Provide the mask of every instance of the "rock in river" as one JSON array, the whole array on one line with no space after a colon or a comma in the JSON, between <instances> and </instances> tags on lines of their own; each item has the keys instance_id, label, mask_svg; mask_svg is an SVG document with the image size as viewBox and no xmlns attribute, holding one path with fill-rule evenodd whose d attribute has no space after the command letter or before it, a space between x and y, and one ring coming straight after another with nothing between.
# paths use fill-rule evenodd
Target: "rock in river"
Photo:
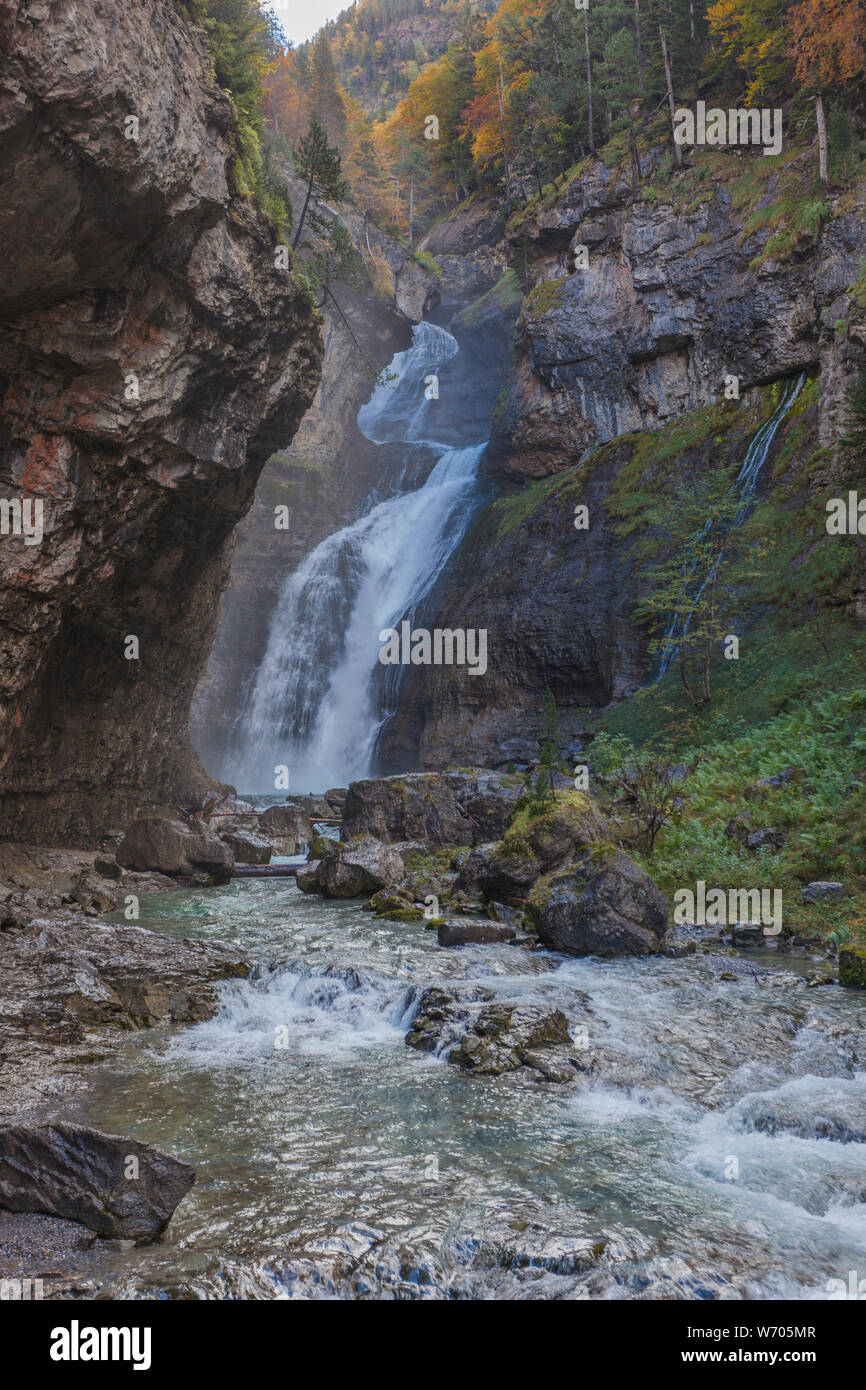
<instances>
[{"instance_id":1,"label":"rock in river","mask_svg":"<svg viewBox=\"0 0 866 1390\"><path fill-rule=\"evenodd\" d=\"M169 875L193 876L202 871L211 874L217 882L231 878L234 860L231 848L210 832L202 821L187 823L159 817L144 817L132 822L115 852L118 865L135 870L156 870Z\"/></svg>"},{"instance_id":2,"label":"rock in river","mask_svg":"<svg viewBox=\"0 0 866 1390\"><path fill-rule=\"evenodd\" d=\"M668 926L668 904L648 873L620 850L584 853L573 865L540 881L530 897L530 912L542 942L552 949L573 955L615 956L652 954L658 951Z\"/></svg>"},{"instance_id":3,"label":"rock in river","mask_svg":"<svg viewBox=\"0 0 866 1390\"><path fill-rule=\"evenodd\" d=\"M149 1146L129 1138L71 1124L58 1123L39 1125L12 1125L0 1127L0 1205L15 1212L39 1212L79 1222L104 1237L130 1238L142 1242L155 1240L167 1225L177 1205L195 1183L195 1169Z\"/></svg>"},{"instance_id":4,"label":"rock in river","mask_svg":"<svg viewBox=\"0 0 866 1390\"><path fill-rule=\"evenodd\" d=\"M306 873L299 873L296 880L301 891L310 892L317 891L334 898L352 898L371 894L400 880L404 872L403 860L396 850L368 835L359 835L345 842L335 842L332 849L319 861L315 861L305 866Z\"/></svg>"}]
</instances>

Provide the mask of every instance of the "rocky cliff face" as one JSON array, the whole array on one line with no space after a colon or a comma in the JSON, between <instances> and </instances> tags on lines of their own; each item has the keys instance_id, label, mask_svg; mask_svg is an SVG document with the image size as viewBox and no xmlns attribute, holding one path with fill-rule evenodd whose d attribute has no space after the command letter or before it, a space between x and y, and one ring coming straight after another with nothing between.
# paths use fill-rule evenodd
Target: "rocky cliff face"
<instances>
[{"instance_id":1,"label":"rocky cliff face","mask_svg":"<svg viewBox=\"0 0 866 1390\"><path fill-rule=\"evenodd\" d=\"M555 203L509 226L513 247L527 260L533 287L524 302L515 336L514 363L481 470L509 488L468 534L449 576L435 626L488 629L488 670L483 676L458 667L419 667L409 672L389 740L404 749L414 741L419 766L437 769L455 761L499 766L537 756L538 711L547 685L557 698L565 735L577 739L589 713L643 685L652 672L647 633L633 619L642 579L632 533L643 502L676 492L677 483L738 462L769 404L758 388L801 370L811 374L808 411L779 435L761 486L770 487L776 460L785 452L784 490L805 509L815 506L814 452L838 439L851 368L866 346L866 314L857 284L866 243L863 186L826 204L813 231L794 205L800 166L765 173L759 158L760 194L741 206L742 189L729 175L705 176L690 207L690 191L631 205L627 177L593 164L576 177ZM722 402L727 373L739 376L740 399ZM589 506L589 529L575 530L574 507ZM575 265L578 246L589 248L588 270ZM634 503L630 519L623 517L623 496Z\"/></svg>"},{"instance_id":2,"label":"rocky cliff face","mask_svg":"<svg viewBox=\"0 0 866 1390\"><path fill-rule=\"evenodd\" d=\"M38 545L15 533L0 538L0 836L85 844L144 810L196 796L209 783L188 742L189 702L211 642L235 525L248 507L264 460L289 442L315 391L321 356L320 336L310 306L286 272L275 269L271 234L262 219L230 192L231 109L213 82L205 37L170 0L143 0L133 15L94 0L47 4L0 0L0 40L6 53L0 75L0 166L4 188L0 277L0 494L12 502L28 498L44 504L44 537Z\"/></svg>"},{"instance_id":3,"label":"rocky cliff face","mask_svg":"<svg viewBox=\"0 0 866 1390\"><path fill-rule=\"evenodd\" d=\"M517 329L514 376L497 418L486 467L492 475L521 479L542 477L578 462L588 447L627 432L660 425L723 396L726 374L736 374L742 391L803 369L821 371L821 443L829 443L838 431L845 380L845 358L866 345L866 314L861 310L851 318L847 341L840 344L835 325L850 316L846 292L860 277L866 188L822 202L811 195L812 216L798 217L797 199L808 206L813 156L807 150L774 169L775 162L752 158L749 165L732 152L716 156L715 164L697 166L677 192L632 204L627 175L593 163L569 184L552 208L539 207L511 232L530 260L533 284Z\"/></svg>"}]
</instances>

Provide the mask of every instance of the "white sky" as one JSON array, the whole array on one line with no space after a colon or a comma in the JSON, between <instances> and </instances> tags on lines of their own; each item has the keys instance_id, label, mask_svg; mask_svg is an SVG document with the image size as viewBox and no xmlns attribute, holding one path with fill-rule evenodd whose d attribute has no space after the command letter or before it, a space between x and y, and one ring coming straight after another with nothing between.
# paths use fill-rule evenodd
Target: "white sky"
<instances>
[{"instance_id":1,"label":"white sky","mask_svg":"<svg viewBox=\"0 0 866 1390\"><path fill-rule=\"evenodd\" d=\"M349 7L351 0L270 0L270 5L280 20L288 38L297 44L311 38L325 22L336 17L340 12Z\"/></svg>"}]
</instances>

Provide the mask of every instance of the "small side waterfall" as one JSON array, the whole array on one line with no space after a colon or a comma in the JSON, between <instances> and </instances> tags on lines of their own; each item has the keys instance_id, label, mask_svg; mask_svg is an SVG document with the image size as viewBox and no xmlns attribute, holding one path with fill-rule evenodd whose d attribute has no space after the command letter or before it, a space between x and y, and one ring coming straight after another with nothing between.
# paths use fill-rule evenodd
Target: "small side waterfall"
<instances>
[{"instance_id":1,"label":"small side waterfall","mask_svg":"<svg viewBox=\"0 0 866 1390\"><path fill-rule=\"evenodd\" d=\"M719 554L706 573L698 574L700 545L714 523L709 518L687 547L683 559L683 591L693 590L693 604L697 602L717 572L725 553L729 534L742 525L751 507L760 475L778 430L802 390L807 375L803 373L789 380L773 413L759 428L749 443L739 471L731 487L731 497L737 508L729 527L722 539ZM681 622L678 615L672 615L665 629L662 655L656 679L660 680L668 671L689 628L689 616Z\"/></svg>"},{"instance_id":2,"label":"small side waterfall","mask_svg":"<svg viewBox=\"0 0 866 1390\"><path fill-rule=\"evenodd\" d=\"M373 443L431 444L441 455L422 488L370 504L370 511L319 544L285 582L273 616L265 656L236 725L236 737L223 774L246 791L272 789L275 765L288 765L293 789L321 789L369 774L379 728L383 724L378 631L415 618L457 546L483 492L476 470L486 440L453 449L434 441L435 413L443 404L427 395L427 381L460 350L456 338L441 327L421 322L415 329L411 348L394 356L386 378L359 412L358 425Z\"/></svg>"}]
</instances>

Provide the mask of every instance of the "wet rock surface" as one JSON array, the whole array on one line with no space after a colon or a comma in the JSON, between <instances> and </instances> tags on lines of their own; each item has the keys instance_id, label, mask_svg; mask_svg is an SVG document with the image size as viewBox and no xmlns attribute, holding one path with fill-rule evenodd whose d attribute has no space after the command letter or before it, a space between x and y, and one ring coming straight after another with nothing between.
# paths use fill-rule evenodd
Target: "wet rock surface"
<instances>
[{"instance_id":1,"label":"wet rock surface","mask_svg":"<svg viewBox=\"0 0 866 1390\"><path fill-rule=\"evenodd\" d=\"M542 942L550 948L572 955L594 955L605 957L629 954L644 955L658 951L668 928L669 910L666 900L647 873L624 853L617 850L598 855L586 852L570 867L540 882L530 897L530 914Z\"/></svg>"},{"instance_id":2,"label":"wet rock surface","mask_svg":"<svg viewBox=\"0 0 866 1390\"><path fill-rule=\"evenodd\" d=\"M0 1125L0 1206L10 1211L43 1213L79 1223L101 1236L132 1239L138 1242L154 1240L163 1232L176 1207L195 1182L195 1170L153 1147L125 1137L75 1125L55 1122L43 1125Z\"/></svg>"},{"instance_id":3,"label":"wet rock surface","mask_svg":"<svg viewBox=\"0 0 866 1390\"><path fill-rule=\"evenodd\" d=\"M573 1082L579 1073L590 1069L593 1060L586 1052L574 1046L564 1013L541 1006L497 1002L490 991L433 987L424 991L405 1041L408 1047L446 1057L451 1064L479 1076L498 1076L522 1069L535 1080L559 1083Z\"/></svg>"},{"instance_id":4,"label":"wet rock surface","mask_svg":"<svg viewBox=\"0 0 866 1390\"><path fill-rule=\"evenodd\" d=\"M199 797L213 785L193 751L187 728L191 698L211 644L235 526L246 513L265 459L291 439L315 392L323 349L313 309L293 279L274 265L272 228L229 187L236 137L229 98L215 83L207 35L174 0L143 0L132 23L118 23L114 8L91 0L29 10L2 0L4 138L0 166L4 192L6 254L0 269L0 362L4 492L43 500L44 540L33 548L10 536L0 550L3 650L0 665L0 834L22 840L92 847L107 827ZM124 658L125 634L139 639L138 660ZM140 121L140 140L124 136L129 113Z\"/></svg>"},{"instance_id":5,"label":"wet rock surface","mask_svg":"<svg viewBox=\"0 0 866 1390\"><path fill-rule=\"evenodd\" d=\"M453 918L438 925L438 944L444 947L454 947L471 944L483 944L503 942L511 940L517 935L516 929L508 924L481 918Z\"/></svg>"},{"instance_id":6,"label":"wet rock surface","mask_svg":"<svg viewBox=\"0 0 866 1390\"><path fill-rule=\"evenodd\" d=\"M0 935L0 1120L38 1114L59 1097L82 1085L89 1065L110 1055L128 1030L161 1023L199 1021L215 1013L217 982L247 975L248 966L239 947L190 940L180 941L138 926L119 926L83 919L80 914L55 912Z\"/></svg>"}]
</instances>

